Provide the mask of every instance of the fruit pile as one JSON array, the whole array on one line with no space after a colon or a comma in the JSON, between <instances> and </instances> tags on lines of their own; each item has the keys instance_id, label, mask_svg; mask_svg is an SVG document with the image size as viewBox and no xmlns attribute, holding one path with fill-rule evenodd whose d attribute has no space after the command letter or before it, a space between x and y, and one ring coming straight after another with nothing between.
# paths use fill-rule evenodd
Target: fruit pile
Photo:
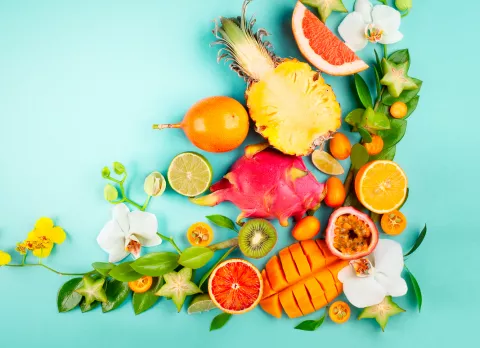
<instances>
[{"instance_id":1,"label":"fruit pile","mask_svg":"<svg viewBox=\"0 0 480 348\"><path fill-rule=\"evenodd\" d=\"M166 179L158 172L151 173L145 180L144 188L147 198L143 206L128 198L124 185L128 174L122 163L114 162L113 172L106 166L101 175L109 181L104 190L105 198L115 206L112 220L107 223L97 239L101 247L110 254L110 262L93 263L93 270L65 283L58 294L59 311L64 312L79 306L84 313L101 303L104 312L115 309L133 292L133 304L136 315L150 308L162 297L170 298L180 312L187 298L195 295L188 309L189 314L216 309L223 311L212 321L211 330L220 329L233 314L244 314L259 305L264 311L279 319L284 311L290 319L305 316L328 306L322 319L302 322L295 328L303 330L316 330L323 322L327 313L334 323L345 323L352 313L349 304L343 301L332 302L343 293L350 304L363 310L359 318L375 318L384 330L388 317L404 311L391 299L406 294L407 286L401 275L404 264L402 248L397 242L380 238L381 230L392 237L401 233L407 228L407 218L400 210L409 195L406 173L393 161L397 145L405 133L407 120L418 104L421 81L408 76L410 61L408 50L397 51L380 59L377 53L374 66L376 98L358 73L370 68L324 24L331 11L346 12L341 0L331 2L322 0L297 2L292 17L292 30L300 51L319 71L314 70L305 62L277 57L263 37L268 33L263 29L254 32L255 19L247 20L246 9L251 0L245 0L240 18L221 18L213 30L220 48L219 59L229 60L231 69L246 81L246 109L239 101L223 96L206 98L192 106L179 124L155 124L154 129L180 128L196 148L213 153L227 152L237 148L246 140L250 119L265 142L246 146L244 153L221 180L212 185L213 171L207 157L195 152L185 152L176 156L169 166ZM174 191L200 206L214 206L225 201L231 202L241 211L235 222L222 215L211 215L206 218L216 226L234 231L238 236L212 245L215 233L207 222L193 223L185 234L191 247L181 250L174 240L157 232L158 224L156 216L145 212L151 198L159 196L166 190L167 182ZM31 235L16 248L24 257L22 264L10 265L10 255L0 251L0 265L24 267L29 253L40 258L48 256L54 245L62 242L66 234L41 218ZM350 112L344 119L361 138L354 146L345 134L337 132L341 125L341 110L333 89L323 79L321 72L333 75L354 75L355 89L362 106ZM245 258L260 259L267 256L277 244L277 230L269 220L277 220L282 227L289 227L291 217L295 220L291 235L298 242L284 248L270 258L261 272L247 260L227 257L238 248ZM196 283L192 271L205 267L217 251L229 249ZM158 252L141 255L142 248L159 245L162 239L169 242L176 252ZM314 215L323 203L333 209L325 230ZM324 183L319 182L300 157L310 155L314 166L320 171L330 176ZM366 28L371 38L381 40L382 32L369 24ZM421 294L418 282L408 273L421 306ZM337 176L345 173L344 166L349 158L350 166L344 183ZM303 3L319 7L320 20ZM426 229L421 235L408 255L416 250L425 237ZM114 264L131 254L136 260ZM127 204L136 207L139 211L130 211Z\"/></svg>"}]
</instances>

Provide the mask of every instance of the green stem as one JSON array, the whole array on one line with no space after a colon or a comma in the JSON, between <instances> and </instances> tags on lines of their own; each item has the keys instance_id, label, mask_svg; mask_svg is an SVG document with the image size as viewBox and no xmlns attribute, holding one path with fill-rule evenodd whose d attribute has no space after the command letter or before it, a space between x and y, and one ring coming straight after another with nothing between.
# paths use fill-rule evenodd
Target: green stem
<instances>
[{"instance_id":1,"label":"green stem","mask_svg":"<svg viewBox=\"0 0 480 348\"><path fill-rule=\"evenodd\" d=\"M27 253L25 253L22 259L22 265L25 265L25 262L27 257Z\"/></svg>"},{"instance_id":2,"label":"green stem","mask_svg":"<svg viewBox=\"0 0 480 348\"><path fill-rule=\"evenodd\" d=\"M386 89L385 85L384 87L383 85L382 88L377 100L374 106L374 111L377 111L378 107L379 107L384 93Z\"/></svg>"},{"instance_id":3,"label":"green stem","mask_svg":"<svg viewBox=\"0 0 480 348\"><path fill-rule=\"evenodd\" d=\"M144 211L145 211L148 205L151 198L151 196L147 196L147 198L144 203L141 209L139 210Z\"/></svg>"},{"instance_id":4,"label":"green stem","mask_svg":"<svg viewBox=\"0 0 480 348\"><path fill-rule=\"evenodd\" d=\"M212 250L215 251L238 246L238 237L236 237L225 241L214 244L208 247Z\"/></svg>"},{"instance_id":5,"label":"green stem","mask_svg":"<svg viewBox=\"0 0 480 348\"><path fill-rule=\"evenodd\" d=\"M58 271L52 268L41 263L35 264L29 264L24 263L20 264L8 264L4 266L9 267L42 267L55 273L64 276L82 276L91 272L81 273L66 273Z\"/></svg>"},{"instance_id":6,"label":"green stem","mask_svg":"<svg viewBox=\"0 0 480 348\"><path fill-rule=\"evenodd\" d=\"M386 59L388 58L387 51L387 45L384 44L383 46L383 50L384 58Z\"/></svg>"},{"instance_id":7,"label":"green stem","mask_svg":"<svg viewBox=\"0 0 480 348\"><path fill-rule=\"evenodd\" d=\"M408 10L402 14L401 17L403 18L407 16L408 16L409 12L410 14L410 9L406 9Z\"/></svg>"},{"instance_id":8,"label":"green stem","mask_svg":"<svg viewBox=\"0 0 480 348\"><path fill-rule=\"evenodd\" d=\"M125 201L133 205L139 209L139 210L144 211L142 210L143 208L143 207L137 203L131 200L127 197L125 195L124 199L125 197Z\"/></svg>"},{"instance_id":9,"label":"green stem","mask_svg":"<svg viewBox=\"0 0 480 348\"><path fill-rule=\"evenodd\" d=\"M178 247L173 239L163 235L157 232L157 235L161 237L163 239L169 242L180 255L182 253L179 247Z\"/></svg>"}]
</instances>

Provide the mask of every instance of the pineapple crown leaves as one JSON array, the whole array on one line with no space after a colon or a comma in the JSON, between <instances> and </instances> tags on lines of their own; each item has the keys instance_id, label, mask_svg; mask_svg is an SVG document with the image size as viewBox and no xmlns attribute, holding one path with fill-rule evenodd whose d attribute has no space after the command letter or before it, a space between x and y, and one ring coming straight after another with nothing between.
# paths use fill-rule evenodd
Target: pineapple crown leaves
<instances>
[{"instance_id":1,"label":"pineapple crown leaves","mask_svg":"<svg viewBox=\"0 0 480 348\"><path fill-rule=\"evenodd\" d=\"M282 60L274 55L272 51L272 43L263 39L270 34L265 29L261 28L255 32L254 27L257 20L253 17L248 21L246 15L248 4L253 0L245 0L242 7L242 15L235 18L228 18L220 17L220 24L216 19L213 33L217 40L210 45L220 45L224 46L218 51L217 62L223 61L230 62L230 68L234 71L247 82L255 81L259 80L263 72L267 71L276 67Z\"/></svg>"}]
</instances>

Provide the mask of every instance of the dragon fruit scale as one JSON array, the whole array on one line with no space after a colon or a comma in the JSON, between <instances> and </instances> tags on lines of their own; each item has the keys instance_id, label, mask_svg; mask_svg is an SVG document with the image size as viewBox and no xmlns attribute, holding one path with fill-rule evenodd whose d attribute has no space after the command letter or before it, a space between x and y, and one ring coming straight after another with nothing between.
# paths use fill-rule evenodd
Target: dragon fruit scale
<instances>
[{"instance_id":1,"label":"dragon fruit scale","mask_svg":"<svg viewBox=\"0 0 480 348\"><path fill-rule=\"evenodd\" d=\"M301 157L286 155L271 148L262 150L266 147L261 144L247 146L245 154L234 163L230 172L225 175L223 179L213 185L210 189L212 193L205 196L190 199L193 203L204 206L214 206L224 201L229 201L236 205L241 211L236 223L240 223L245 218L255 218L278 219L282 226L288 226L288 217L293 217L297 220L302 218L307 211L318 208L325 195L325 185L318 182L312 173L308 171Z\"/></svg>"}]
</instances>

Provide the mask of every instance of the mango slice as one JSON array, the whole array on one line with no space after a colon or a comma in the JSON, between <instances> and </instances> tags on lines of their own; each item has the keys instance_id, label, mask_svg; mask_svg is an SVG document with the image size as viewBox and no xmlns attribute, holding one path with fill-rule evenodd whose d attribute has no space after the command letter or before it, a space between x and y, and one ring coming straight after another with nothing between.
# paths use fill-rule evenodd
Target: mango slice
<instances>
[{"instance_id":1,"label":"mango slice","mask_svg":"<svg viewBox=\"0 0 480 348\"><path fill-rule=\"evenodd\" d=\"M270 282L268 278L265 270L262 270L261 275L262 275L264 287L263 292L263 297L267 297L271 296L276 293L272 288L270 284Z\"/></svg>"},{"instance_id":2,"label":"mango slice","mask_svg":"<svg viewBox=\"0 0 480 348\"><path fill-rule=\"evenodd\" d=\"M291 254L288 248L285 248L279 252L280 261L283 268L286 279L289 284L294 283L300 279L300 275L297 270L297 268L294 262Z\"/></svg>"},{"instance_id":3,"label":"mango slice","mask_svg":"<svg viewBox=\"0 0 480 348\"><path fill-rule=\"evenodd\" d=\"M311 301L304 284L300 282L292 286L293 293L299 307L303 315L306 315L314 312L316 310L315 309Z\"/></svg>"},{"instance_id":4,"label":"mango slice","mask_svg":"<svg viewBox=\"0 0 480 348\"><path fill-rule=\"evenodd\" d=\"M282 307L279 299L279 295L277 294L273 294L275 295L266 298L260 301L260 305L263 310L268 313L277 318L281 318L282 314Z\"/></svg>"},{"instance_id":5,"label":"mango slice","mask_svg":"<svg viewBox=\"0 0 480 348\"><path fill-rule=\"evenodd\" d=\"M295 300L292 289L289 288L284 290L279 293L279 298L282 306L284 310L289 318L296 318L302 316L302 313Z\"/></svg>"},{"instance_id":6,"label":"mango slice","mask_svg":"<svg viewBox=\"0 0 480 348\"><path fill-rule=\"evenodd\" d=\"M327 265L332 263L338 260L338 258L330 252L325 241L323 240L317 239L316 242L318 246L321 250L324 256Z\"/></svg>"},{"instance_id":7,"label":"mango slice","mask_svg":"<svg viewBox=\"0 0 480 348\"><path fill-rule=\"evenodd\" d=\"M309 277L305 282L305 286L311 299L312 303L314 306L315 310L318 310L322 308L328 304L328 302L325 296L324 291L316 279L312 277Z\"/></svg>"},{"instance_id":8,"label":"mango slice","mask_svg":"<svg viewBox=\"0 0 480 348\"><path fill-rule=\"evenodd\" d=\"M327 301L330 302L334 299L339 295L335 284L336 282L331 273L328 269L326 269L316 274L315 273L315 277L324 291Z\"/></svg>"},{"instance_id":9,"label":"mango slice","mask_svg":"<svg viewBox=\"0 0 480 348\"><path fill-rule=\"evenodd\" d=\"M305 254L311 269L313 273L325 267L326 263L325 259L321 250L318 246L314 240L307 240L299 242Z\"/></svg>"},{"instance_id":10,"label":"mango slice","mask_svg":"<svg viewBox=\"0 0 480 348\"><path fill-rule=\"evenodd\" d=\"M299 243L298 243L291 245L289 248L290 251L299 273L301 277L303 277L307 276L311 273L311 269L308 261Z\"/></svg>"},{"instance_id":11,"label":"mango slice","mask_svg":"<svg viewBox=\"0 0 480 348\"><path fill-rule=\"evenodd\" d=\"M273 256L267 263L265 269L272 289L277 292L287 287L288 285L287 281L284 274L281 266L280 261L277 256Z\"/></svg>"}]
</instances>

